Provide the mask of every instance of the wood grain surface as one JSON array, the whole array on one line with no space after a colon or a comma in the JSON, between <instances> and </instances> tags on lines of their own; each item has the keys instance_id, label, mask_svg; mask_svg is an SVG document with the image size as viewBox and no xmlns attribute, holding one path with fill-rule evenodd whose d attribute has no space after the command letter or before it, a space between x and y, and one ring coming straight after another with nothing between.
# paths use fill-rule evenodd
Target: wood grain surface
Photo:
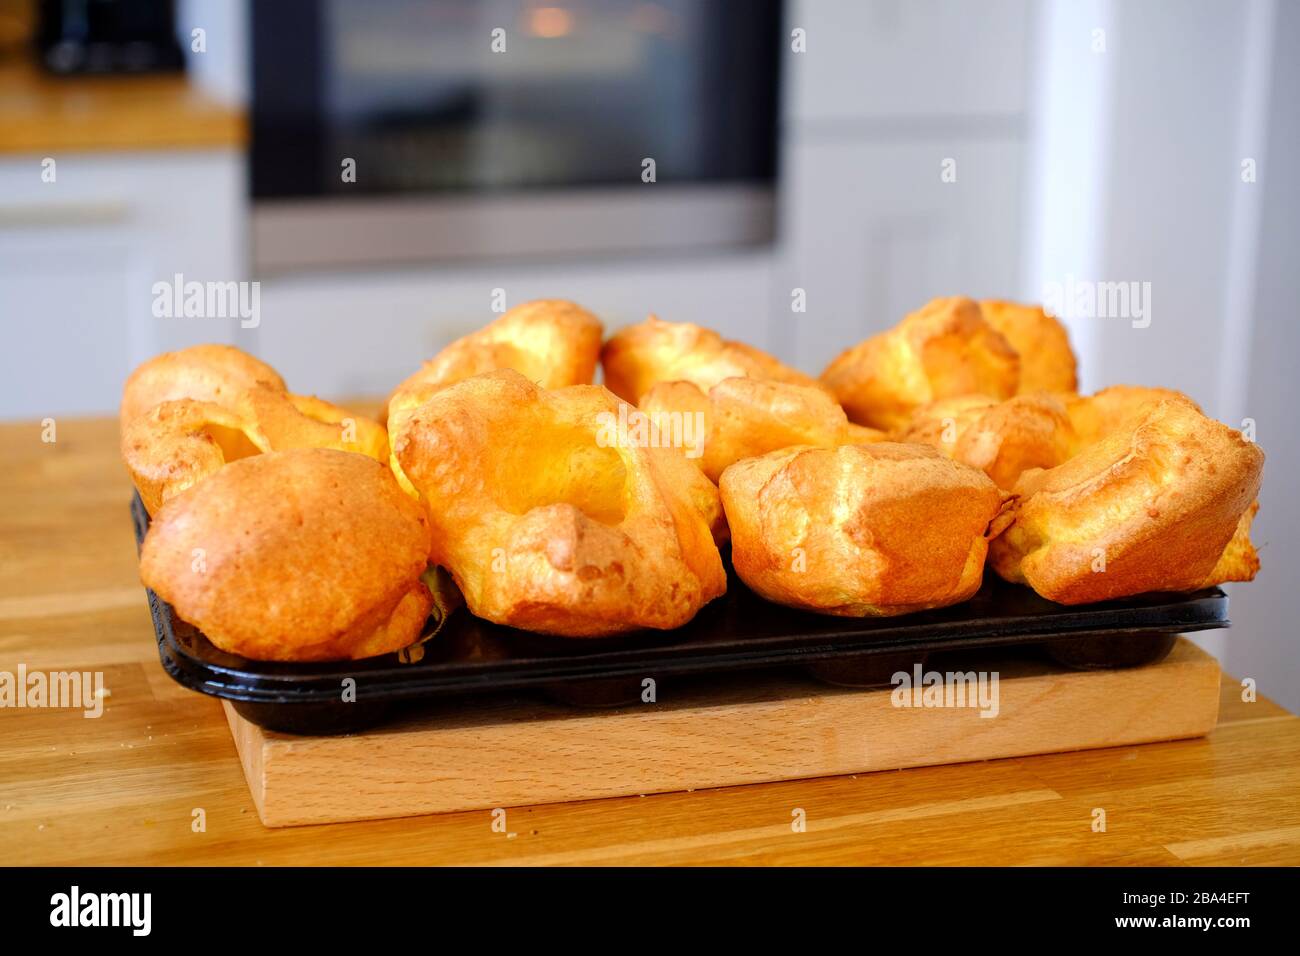
<instances>
[{"instance_id":1,"label":"wood grain surface","mask_svg":"<svg viewBox=\"0 0 1300 956\"><path fill-rule=\"evenodd\" d=\"M27 60L17 59L0 64L0 153L210 148L239 148L247 141L247 119L242 111L219 103L195 88L182 74L128 76L50 77Z\"/></svg>"},{"instance_id":2,"label":"wood grain surface","mask_svg":"<svg viewBox=\"0 0 1300 956\"><path fill-rule=\"evenodd\" d=\"M180 688L161 669L137 568L128 512L129 484L117 459L114 421L58 421L56 443L42 443L39 423L0 425L0 669L102 670L110 693L101 718L85 719L79 710L0 709L0 861L12 864L710 864L1300 864L1300 720L1264 698L1247 704L1235 679L1223 679L1219 725L1207 738L899 771L508 809L499 833L490 811L268 830L258 819L220 703ZM340 791L365 785L365 769L333 781ZM807 816L804 833L790 827L796 808ZM1095 809L1106 811L1106 832L1093 829ZM1228 640L1250 640L1251 634L1233 631Z\"/></svg>"},{"instance_id":3,"label":"wood grain surface","mask_svg":"<svg viewBox=\"0 0 1300 956\"><path fill-rule=\"evenodd\" d=\"M336 822L688 790L889 770L1184 738L1208 734L1217 718L1221 671L1212 656L1182 639L1165 660L1144 668L1081 671L1062 668L1025 651L935 656L925 664L927 671L998 674L996 703L986 694L983 707L897 707L891 689L829 686L795 669L697 677L648 702L610 708L576 708L535 695L498 695L442 702L359 734L311 738L263 731L224 705L260 818L270 826ZM334 785L340 775L358 782L343 790Z\"/></svg>"}]
</instances>

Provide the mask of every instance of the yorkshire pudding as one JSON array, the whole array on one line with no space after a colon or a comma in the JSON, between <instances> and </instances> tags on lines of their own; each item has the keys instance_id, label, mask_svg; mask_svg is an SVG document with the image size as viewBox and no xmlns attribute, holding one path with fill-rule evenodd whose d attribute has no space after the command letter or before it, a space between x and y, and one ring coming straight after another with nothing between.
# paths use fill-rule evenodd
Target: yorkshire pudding
<instances>
[{"instance_id":1,"label":"yorkshire pudding","mask_svg":"<svg viewBox=\"0 0 1300 956\"><path fill-rule=\"evenodd\" d=\"M712 531L716 544L720 547L728 540L729 534L716 484L698 468L708 418L702 407L709 401L690 383L671 383L684 390L674 408L651 412L641 411L620 400L618 419L603 421L598 441L607 446L622 443L674 450L678 454L663 457L660 464L669 470L668 479L692 500ZM394 467L401 477L399 464Z\"/></svg>"},{"instance_id":2,"label":"yorkshire pudding","mask_svg":"<svg viewBox=\"0 0 1300 956\"><path fill-rule=\"evenodd\" d=\"M260 382L279 392L286 392L285 383L278 373L267 364L233 346L217 344L203 344L153 357L136 368L125 382L120 409L120 425L123 433L131 421L163 402L183 398L229 406L242 391Z\"/></svg>"},{"instance_id":3,"label":"yorkshire pudding","mask_svg":"<svg viewBox=\"0 0 1300 956\"><path fill-rule=\"evenodd\" d=\"M1001 489L1010 490L1022 472L1030 468L1048 468L1061 464L1072 455L1074 433L1063 403L1049 394L1019 395L1002 402L983 396L974 395L934 402L917 409L909 426L898 435L900 441L927 444L937 448L948 457L984 471Z\"/></svg>"},{"instance_id":4,"label":"yorkshire pudding","mask_svg":"<svg viewBox=\"0 0 1300 956\"><path fill-rule=\"evenodd\" d=\"M395 452L399 436L409 427L411 416L435 394L446 387L443 383L428 381L415 381L398 388L392 393L384 410L389 450L389 464L401 488L412 498L419 500L421 494L406 476Z\"/></svg>"},{"instance_id":5,"label":"yorkshire pudding","mask_svg":"<svg viewBox=\"0 0 1300 956\"><path fill-rule=\"evenodd\" d=\"M271 449L279 451L301 448L328 448L359 453L383 462L388 461L389 451L386 431L378 422L316 397L278 392L264 385L258 385L240 395L234 405L258 425L267 438Z\"/></svg>"},{"instance_id":6,"label":"yorkshire pudding","mask_svg":"<svg viewBox=\"0 0 1300 956\"><path fill-rule=\"evenodd\" d=\"M388 410L396 403L409 405L413 401L401 393L417 390L427 396L433 387L442 387L485 372L506 368L513 369L544 388L553 389L592 382L600 352L603 327L599 319L581 306L567 300L535 300L514 307L483 328L453 342L396 387L386 406Z\"/></svg>"},{"instance_id":7,"label":"yorkshire pudding","mask_svg":"<svg viewBox=\"0 0 1300 956\"><path fill-rule=\"evenodd\" d=\"M1190 402L1174 399L1149 404L1138 417L1055 468L1025 472L1015 487L1014 523L992 543L991 563L1008 580L1028 584L1043 597L1066 605L1102 601L1153 591L1189 591L1228 581L1253 579L1259 563L1248 536L1253 500L1260 486L1264 456L1259 447L1228 427L1199 413Z\"/></svg>"},{"instance_id":8,"label":"yorkshire pudding","mask_svg":"<svg viewBox=\"0 0 1300 956\"><path fill-rule=\"evenodd\" d=\"M1074 392L1077 388L1077 361L1071 347L1066 329L1056 318L1046 313L1041 307L996 300L984 300L979 303L983 316L1008 342L1018 354L1020 361L1019 393L1052 392Z\"/></svg>"},{"instance_id":9,"label":"yorkshire pudding","mask_svg":"<svg viewBox=\"0 0 1300 956\"><path fill-rule=\"evenodd\" d=\"M739 460L795 445L832 446L885 440L883 433L850 424L843 410L820 388L752 378L725 378L706 393L690 382L658 382L643 397L639 407L684 456L695 461L712 482L716 482L727 467Z\"/></svg>"},{"instance_id":10,"label":"yorkshire pudding","mask_svg":"<svg viewBox=\"0 0 1300 956\"><path fill-rule=\"evenodd\" d=\"M121 436L121 454L146 510L153 515L164 502L214 474L226 463L270 450L270 442L254 421L220 405L186 399L161 403L128 423Z\"/></svg>"},{"instance_id":11,"label":"yorkshire pudding","mask_svg":"<svg viewBox=\"0 0 1300 956\"><path fill-rule=\"evenodd\" d=\"M185 399L163 403L131 421L122 433L120 452L147 511L151 514L165 501L211 475L228 462L263 452L318 447L357 452L382 462L388 459L387 435L378 423L316 398L282 393L261 382L242 391L226 390L222 404Z\"/></svg>"},{"instance_id":12,"label":"yorkshire pudding","mask_svg":"<svg viewBox=\"0 0 1300 956\"><path fill-rule=\"evenodd\" d=\"M1063 397L1075 434L1075 451L1081 450L1096 443L1116 431L1132 427L1137 419L1153 405L1162 401L1176 401L1184 403L1199 412L1199 406L1186 394L1172 389L1142 386L1116 385L1101 390L1090 396L1068 395Z\"/></svg>"},{"instance_id":13,"label":"yorkshire pudding","mask_svg":"<svg viewBox=\"0 0 1300 956\"><path fill-rule=\"evenodd\" d=\"M885 443L828 448L789 448L738 462L722 473L721 493L733 540L732 557L736 573L756 593L777 603L827 614L853 617L896 615L954 604L970 598L981 585L990 522L999 514L1004 496L982 472L945 458L928 446Z\"/></svg>"},{"instance_id":14,"label":"yorkshire pudding","mask_svg":"<svg viewBox=\"0 0 1300 956\"><path fill-rule=\"evenodd\" d=\"M984 318L977 303L966 297L938 298L905 318L896 326L844 351L823 372L821 380L844 408L850 419L860 424L890 431L905 427L914 408L929 402L969 394L981 394L1001 400L1015 395L1019 382L1019 358L1005 338Z\"/></svg>"},{"instance_id":15,"label":"yorkshire pudding","mask_svg":"<svg viewBox=\"0 0 1300 956\"><path fill-rule=\"evenodd\" d=\"M473 614L504 625L570 637L600 636L641 628L673 628L688 622L704 604L725 592L725 573L708 524L684 477L695 474L695 490L709 483L671 448L620 440L617 427L620 402L601 386L575 386L546 392L512 369L484 374L442 389L394 423L392 451L426 507L433 532L430 559L451 571Z\"/></svg>"},{"instance_id":16,"label":"yorkshire pudding","mask_svg":"<svg viewBox=\"0 0 1300 956\"><path fill-rule=\"evenodd\" d=\"M166 502L154 517L141 552L141 579L221 650L251 659L308 661L361 658L398 650L417 641L431 610L432 596L420 577L426 568L430 529L420 507L401 492L386 466L360 455L328 449L303 449L259 455L233 462L195 488Z\"/></svg>"},{"instance_id":17,"label":"yorkshire pudding","mask_svg":"<svg viewBox=\"0 0 1300 956\"><path fill-rule=\"evenodd\" d=\"M621 329L605 343L601 355L606 387L616 395L635 405L658 382L687 381L705 392L726 378L747 377L819 388L816 380L783 364L772 356L746 344L722 338L718 333L694 324L665 322L652 315L644 322Z\"/></svg>"}]
</instances>

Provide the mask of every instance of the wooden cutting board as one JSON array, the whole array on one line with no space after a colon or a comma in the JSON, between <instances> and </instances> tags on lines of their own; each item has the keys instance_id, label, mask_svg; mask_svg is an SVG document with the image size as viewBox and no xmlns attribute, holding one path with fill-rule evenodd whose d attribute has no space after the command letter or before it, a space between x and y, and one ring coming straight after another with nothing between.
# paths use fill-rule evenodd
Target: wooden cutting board
<instances>
[{"instance_id":1,"label":"wooden cutting board","mask_svg":"<svg viewBox=\"0 0 1300 956\"><path fill-rule=\"evenodd\" d=\"M274 827L528 805L657 792L689 790L1117 746L1206 735L1218 717L1220 671L1216 660L1182 637L1163 661L1134 669L1079 671L1024 657L932 658L925 670L998 672L997 716L982 717L979 707L899 706L892 687L861 689L835 687L793 672L734 674L660 693L657 701L610 709L579 709L533 697L483 697L444 702L370 731L340 737L298 737L261 730L226 705L226 713L255 804L265 826Z\"/></svg>"}]
</instances>

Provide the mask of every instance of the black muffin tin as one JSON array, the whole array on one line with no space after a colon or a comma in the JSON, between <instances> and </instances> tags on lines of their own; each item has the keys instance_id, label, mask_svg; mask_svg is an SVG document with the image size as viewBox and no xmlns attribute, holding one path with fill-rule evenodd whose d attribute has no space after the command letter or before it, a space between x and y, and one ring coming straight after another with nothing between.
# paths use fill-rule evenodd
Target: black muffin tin
<instances>
[{"instance_id":1,"label":"black muffin tin","mask_svg":"<svg viewBox=\"0 0 1300 956\"><path fill-rule=\"evenodd\" d=\"M1228 597L1217 587L1186 594L1158 594L1070 608L1047 601L1025 587L1005 583L990 573L972 600L949 608L892 618L858 619L818 615L770 604L749 591L729 569L728 594L706 606L689 625L669 632L645 631L601 639L562 639L483 622L459 607L418 647L359 661L294 663L252 661L220 651L151 590L147 592L163 666L176 681L191 689L231 701L239 714L267 729L304 734L345 733L393 716L399 707L444 696L536 690L577 706L614 706L639 700L645 678L653 678L661 698L665 681L753 668L797 667L828 683L853 686L887 685L890 675L938 652L1020 647L1074 668L1135 666L1163 659L1180 633L1228 626ZM139 544L150 520L137 495L131 507ZM355 701L343 701L344 680L355 680Z\"/></svg>"}]
</instances>

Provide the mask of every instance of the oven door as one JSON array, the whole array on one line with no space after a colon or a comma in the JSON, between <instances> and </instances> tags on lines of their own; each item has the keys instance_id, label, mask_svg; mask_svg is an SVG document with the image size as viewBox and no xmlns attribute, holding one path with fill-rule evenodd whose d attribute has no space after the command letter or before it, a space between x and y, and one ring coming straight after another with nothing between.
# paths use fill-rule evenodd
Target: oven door
<instances>
[{"instance_id":1,"label":"oven door","mask_svg":"<svg viewBox=\"0 0 1300 956\"><path fill-rule=\"evenodd\" d=\"M252 5L254 265L261 274L300 268L506 256L555 255L761 243L773 239L781 20L780 0L450 0L280 0Z\"/></svg>"}]
</instances>

